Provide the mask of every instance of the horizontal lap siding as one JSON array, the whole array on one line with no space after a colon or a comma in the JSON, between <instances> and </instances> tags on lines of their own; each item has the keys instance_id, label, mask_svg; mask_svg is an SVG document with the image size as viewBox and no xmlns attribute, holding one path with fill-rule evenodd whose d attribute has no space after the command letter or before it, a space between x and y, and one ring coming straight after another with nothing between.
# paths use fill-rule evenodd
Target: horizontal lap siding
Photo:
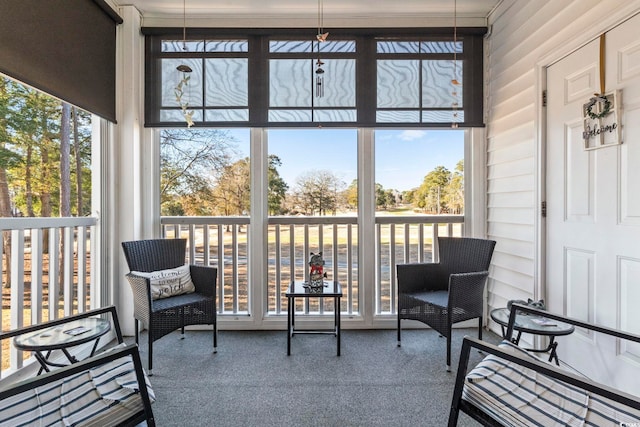
<instances>
[{"instance_id":1,"label":"horizontal lap siding","mask_svg":"<svg viewBox=\"0 0 640 427\"><path fill-rule=\"evenodd\" d=\"M487 85L487 236L497 241L488 288L489 309L505 306L507 300L533 298L537 280L545 280L536 276L536 245L539 209L537 197L538 170L537 121L539 98L536 67L543 58L552 56L557 52L568 54L568 45L574 49L596 37L594 27L612 26L612 15L622 15L640 4L640 1L624 2L617 0L504 0L488 19L491 30L487 45L486 81Z\"/></svg>"}]
</instances>

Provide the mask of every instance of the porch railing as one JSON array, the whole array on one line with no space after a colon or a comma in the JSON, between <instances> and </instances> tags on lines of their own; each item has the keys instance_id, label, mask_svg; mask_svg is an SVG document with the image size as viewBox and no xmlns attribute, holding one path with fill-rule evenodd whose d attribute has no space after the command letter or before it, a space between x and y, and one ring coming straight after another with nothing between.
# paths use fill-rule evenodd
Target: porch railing
<instances>
[{"instance_id":1,"label":"porch railing","mask_svg":"<svg viewBox=\"0 0 640 427\"><path fill-rule=\"evenodd\" d=\"M9 330L81 312L97 307L99 290L94 279L92 266L94 262L91 241L95 233L97 218L91 217L69 218L0 218L0 235L2 246L2 268L0 272L0 280L2 288L2 330ZM10 342L3 342L1 349L2 370L14 370L23 367L23 353L9 346Z\"/></svg>"},{"instance_id":2,"label":"porch railing","mask_svg":"<svg viewBox=\"0 0 640 427\"><path fill-rule=\"evenodd\" d=\"M217 293L218 297L218 312L222 314L249 314L248 283L248 263L249 217L161 217L162 238L187 238L187 254L189 262L201 265L218 267Z\"/></svg>"},{"instance_id":3,"label":"porch railing","mask_svg":"<svg viewBox=\"0 0 640 427\"><path fill-rule=\"evenodd\" d=\"M285 314L287 310L285 293L291 282L297 280L304 281L309 280L309 270L308 263L311 252L316 253L321 252L325 261L324 270L330 280L340 281L345 296L341 302L341 312L347 314L358 313L359 304L358 291L358 229L356 217L270 217L268 231L268 314ZM332 302L321 299L311 299L296 307L296 311L307 314L333 312Z\"/></svg>"},{"instance_id":4,"label":"porch railing","mask_svg":"<svg viewBox=\"0 0 640 427\"><path fill-rule=\"evenodd\" d=\"M382 216L376 217L376 254L375 311L376 315L391 314L396 314L397 301L396 276L396 264L401 263L424 262L437 261L437 236L444 236L462 237L464 230L464 215L429 215L427 216Z\"/></svg>"},{"instance_id":5,"label":"porch railing","mask_svg":"<svg viewBox=\"0 0 640 427\"><path fill-rule=\"evenodd\" d=\"M341 281L345 295L340 310L343 314L358 314L362 305L358 268L375 268L375 315L395 314L396 299L395 280L395 264L407 262L427 262L435 258L437 237L441 235L462 236L464 228L463 216L448 216L380 216L375 219L375 260L364 262L358 258L358 226L356 217L269 217L267 234L267 274L268 298L265 311L267 315L284 315L287 309L285 293L290 280L308 280L308 259L310 252L323 252L329 278ZM99 291L91 268L98 262L91 250L97 218L4 218L0 220L0 236L2 240L2 329L6 330L57 318L97 307ZM218 266L218 310L220 314L249 315L249 217L162 217L163 238L183 237L188 239L188 258L191 263ZM4 342L0 352L3 369L17 369L23 366L23 355ZM332 313L335 307L318 303L297 307L297 311L307 314Z\"/></svg>"},{"instance_id":6,"label":"porch railing","mask_svg":"<svg viewBox=\"0 0 640 427\"><path fill-rule=\"evenodd\" d=\"M352 216L302 217L269 217L267 235L267 291L266 315L284 315L287 310L285 292L292 280L308 280L308 257L311 252L323 252L329 279L342 282L344 296L340 310L344 314L358 314L361 306L358 269L363 265L372 265L376 272L375 289L375 315L396 314L395 267L397 263L416 262L428 262L433 259L437 249L434 244L439 236L462 236L464 229L464 215L430 215L425 216L380 216L376 218L375 242L376 258L372 263L361 263L358 256L358 229L357 218ZM196 264L218 266L218 308L220 314L249 314L248 299L249 291L248 268L250 255L248 251L249 217L163 217L161 221L164 238L180 237L188 239L188 257ZM311 303L297 308L298 312L308 314L319 314L332 312L334 307Z\"/></svg>"}]
</instances>

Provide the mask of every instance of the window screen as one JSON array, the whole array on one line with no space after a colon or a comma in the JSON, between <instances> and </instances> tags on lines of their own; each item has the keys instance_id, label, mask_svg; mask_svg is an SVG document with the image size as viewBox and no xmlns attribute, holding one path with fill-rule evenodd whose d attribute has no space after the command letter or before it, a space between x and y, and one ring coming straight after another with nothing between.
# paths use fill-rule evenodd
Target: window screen
<instances>
[{"instance_id":1,"label":"window screen","mask_svg":"<svg viewBox=\"0 0 640 427\"><path fill-rule=\"evenodd\" d=\"M186 126L183 108L186 103L196 126L316 127L325 123L333 127L376 126L425 126L446 127L455 122L461 126L483 126L482 101L482 36L486 28L459 29L457 42L453 42L452 29L342 29L332 30L328 41L321 43L315 40L315 31L311 29L192 29L187 31L187 40L183 43L177 29L143 28L146 38L146 127ZM192 69L180 103L175 90L184 76L175 69L183 63ZM323 73L317 74L319 60ZM452 85L453 80L459 81L460 85ZM319 95L319 80L322 90Z\"/></svg>"}]
</instances>

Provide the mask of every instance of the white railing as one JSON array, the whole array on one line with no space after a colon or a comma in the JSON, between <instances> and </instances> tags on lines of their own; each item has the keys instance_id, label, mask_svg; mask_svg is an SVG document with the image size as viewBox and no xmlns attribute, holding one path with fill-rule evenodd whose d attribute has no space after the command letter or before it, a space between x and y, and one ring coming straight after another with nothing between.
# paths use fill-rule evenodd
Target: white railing
<instances>
[{"instance_id":1,"label":"white railing","mask_svg":"<svg viewBox=\"0 0 640 427\"><path fill-rule=\"evenodd\" d=\"M397 305L396 272L396 264L401 263L424 262L437 261L437 236L444 236L462 237L464 230L464 215L426 215L424 216L382 216L376 217L376 265L375 313L379 315L384 314L395 314Z\"/></svg>"},{"instance_id":2,"label":"white railing","mask_svg":"<svg viewBox=\"0 0 640 427\"><path fill-rule=\"evenodd\" d=\"M345 297L341 302L341 312L347 314L357 313L359 305L358 294L358 282L357 217L348 217L330 216L326 217L270 217L268 231L268 314L284 314L287 310L285 293L291 282L297 280L309 280L309 269L308 264L310 253L322 252L325 263L324 270L330 280L336 280L341 283ZM325 310L324 299L315 299L303 305L301 314L332 312Z\"/></svg>"},{"instance_id":3,"label":"white railing","mask_svg":"<svg viewBox=\"0 0 640 427\"><path fill-rule=\"evenodd\" d=\"M91 241L95 233L97 218L92 217L68 218L0 218L0 236L2 245L2 267L0 274L2 289L2 330L9 330L58 318L96 308L98 291L93 273L94 260ZM9 342L2 342L2 370L14 370L23 366L23 353L9 346Z\"/></svg>"},{"instance_id":4,"label":"white railing","mask_svg":"<svg viewBox=\"0 0 640 427\"><path fill-rule=\"evenodd\" d=\"M308 280L308 257L310 252L323 252L329 278L342 282L344 295L340 309L343 314L357 314L363 303L360 298L359 268L375 268L375 315L395 314L395 264L407 262L429 262L437 250L434 243L439 235L463 236L463 216L381 216L376 218L375 241L375 260L359 260L357 217L269 217L267 234L267 253L253 256L266 256L268 275L267 315L283 315L287 310L285 293L290 280ZM0 218L0 235L2 242L2 328L7 330L58 318L97 307L100 293L92 272L99 261L92 250L92 240L96 230L97 218ZM190 262L218 267L218 313L249 315L249 217L163 217L161 221L163 238L183 237L188 239L187 255ZM23 366L23 355L5 342L1 350L2 368L14 370ZM335 308L312 303L299 308L304 314L329 313Z\"/></svg>"},{"instance_id":5,"label":"white railing","mask_svg":"<svg viewBox=\"0 0 640 427\"><path fill-rule=\"evenodd\" d=\"M218 267L217 293L218 299L218 312L222 314L249 314L248 267L249 255L247 250L249 238L249 217L161 217L162 238L187 238L188 262L201 265Z\"/></svg>"},{"instance_id":6,"label":"white railing","mask_svg":"<svg viewBox=\"0 0 640 427\"><path fill-rule=\"evenodd\" d=\"M375 315L394 314L396 305L395 270L396 263L417 262L428 262L433 259L437 249L434 244L439 236L462 236L464 229L464 215L426 215L422 216L381 216L376 218L376 259L368 262L360 262L358 255L358 229L357 218L352 216L300 217L269 217L267 233L267 253L256 256L267 256L267 315L281 315L287 312L285 292L292 280L308 280L308 257L311 252L322 252L325 260L325 269L330 279L340 281L345 296L342 300L341 313L346 314L358 314L361 303L358 269L362 266L370 266L376 269L375 292ZM251 255L248 250L249 217L163 217L161 221L164 238L188 238L188 256L194 263L219 267L222 259L224 268L218 268L218 309L220 314L249 314L249 284L247 267ZM303 307L301 313L307 314L330 313L333 309L318 301L316 306L313 301Z\"/></svg>"}]
</instances>

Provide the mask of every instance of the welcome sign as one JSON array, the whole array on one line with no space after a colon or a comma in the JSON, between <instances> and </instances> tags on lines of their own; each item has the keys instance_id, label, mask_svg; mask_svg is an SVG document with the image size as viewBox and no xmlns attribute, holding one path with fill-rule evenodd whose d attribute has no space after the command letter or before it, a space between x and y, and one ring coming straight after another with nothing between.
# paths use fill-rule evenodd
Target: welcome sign
<instances>
[{"instance_id":1,"label":"welcome sign","mask_svg":"<svg viewBox=\"0 0 640 427\"><path fill-rule=\"evenodd\" d=\"M621 99L621 92L618 90L603 94L595 94L588 102L583 105L583 132L584 150L590 150L613 145L618 145L622 143L621 132L621 126L618 120L621 117L619 104Z\"/></svg>"}]
</instances>

